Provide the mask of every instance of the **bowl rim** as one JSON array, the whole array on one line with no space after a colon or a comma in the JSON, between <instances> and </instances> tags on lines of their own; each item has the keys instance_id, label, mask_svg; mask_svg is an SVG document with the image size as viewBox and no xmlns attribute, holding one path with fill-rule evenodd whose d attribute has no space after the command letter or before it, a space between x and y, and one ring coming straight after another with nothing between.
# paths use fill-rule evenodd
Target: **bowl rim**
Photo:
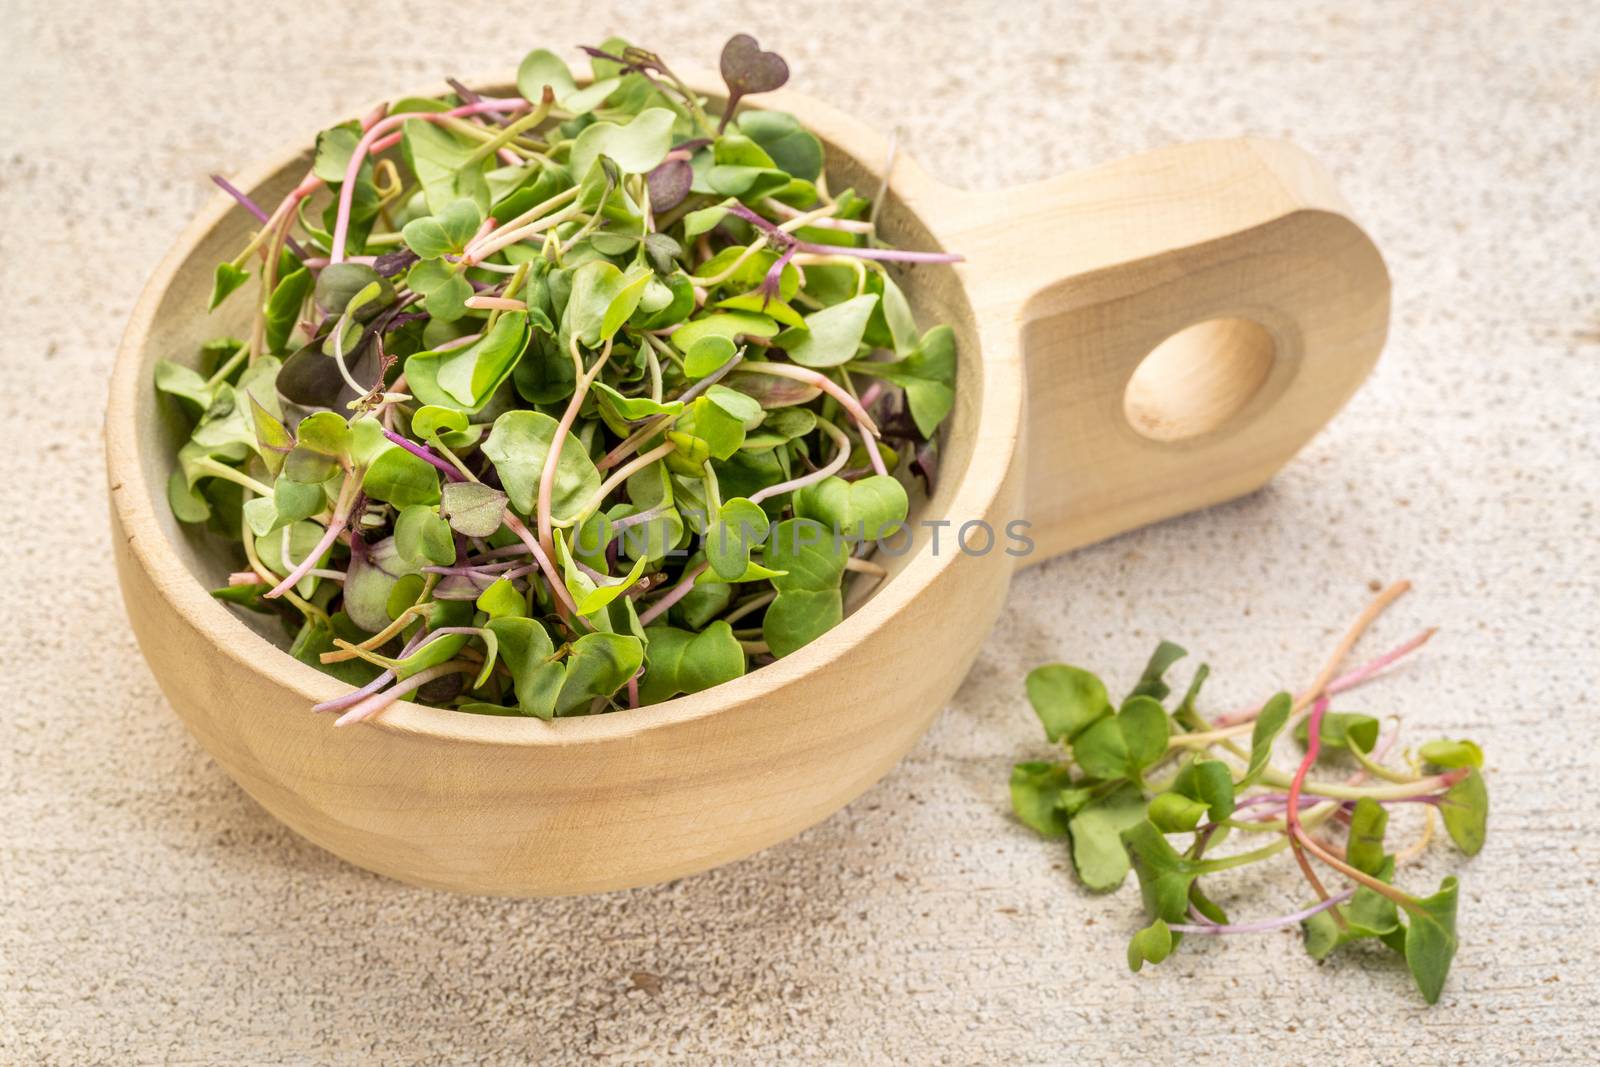
<instances>
[{"instance_id":1,"label":"bowl rim","mask_svg":"<svg viewBox=\"0 0 1600 1067\"><path fill-rule=\"evenodd\" d=\"M133 561L145 570L157 590L191 626L210 637L215 651L293 694L308 706L349 691L347 685L290 656L216 600L178 555L156 515L156 495L143 475L137 421L141 391L151 387L141 359L159 303L199 244L238 205L220 190L205 203L161 259L138 297L115 353L103 430L112 512ZM934 554L922 543L896 574L832 629L796 652L721 685L654 705L547 721L532 717L471 715L400 699L363 725L364 729L489 745L560 746L628 738L709 717L836 667L862 637L901 614L959 558L957 553ZM951 265L972 321L969 334L979 341L977 353L979 405L974 417L978 440L943 515L980 517L988 515L1005 482L1019 445L1022 405L1021 373L1013 353L984 352L994 344L979 307L971 306L971 263ZM864 161L887 158L889 142L856 119L807 95L784 89L762 95L756 106L790 111L827 144L847 152L873 174L880 171ZM934 179L900 152L887 190L932 234L940 233L926 216L942 209L958 211L965 194ZM294 164L309 150L299 142L242 170L234 184L250 190ZM692 70L683 76L688 85L711 99L722 98L720 79ZM515 86L515 74L502 71L469 82L496 91ZM433 88L389 97L439 95Z\"/></svg>"}]
</instances>

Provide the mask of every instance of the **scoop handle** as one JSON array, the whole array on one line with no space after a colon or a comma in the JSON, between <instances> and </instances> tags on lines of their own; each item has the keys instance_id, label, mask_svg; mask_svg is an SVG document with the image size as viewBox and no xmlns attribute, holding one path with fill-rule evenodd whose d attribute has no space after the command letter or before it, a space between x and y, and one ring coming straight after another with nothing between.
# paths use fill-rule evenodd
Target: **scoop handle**
<instances>
[{"instance_id":1,"label":"scoop handle","mask_svg":"<svg viewBox=\"0 0 1600 1067\"><path fill-rule=\"evenodd\" d=\"M1352 218L1327 173L1305 153L1286 143L1245 139L1177 146L985 198L950 245L971 250L975 301L1006 307L1017 327L1026 383L1025 505L1036 550L1023 562L1035 562L1130 529L1249 493L1262 485L1343 406L1373 367L1387 335L1391 284L1377 248Z\"/></svg>"}]
</instances>

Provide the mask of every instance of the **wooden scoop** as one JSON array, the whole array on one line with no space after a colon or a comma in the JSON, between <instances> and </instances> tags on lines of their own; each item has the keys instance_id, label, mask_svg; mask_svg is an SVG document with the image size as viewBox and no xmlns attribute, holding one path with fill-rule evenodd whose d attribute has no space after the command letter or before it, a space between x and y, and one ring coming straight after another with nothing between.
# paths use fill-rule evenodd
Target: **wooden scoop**
<instances>
[{"instance_id":1,"label":"wooden scoop","mask_svg":"<svg viewBox=\"0 0 1600 1067\"><path fill-rule=\"evenodd\" d=\"M1003 604L1013 568L1258 488L1345 403L1374 364L1386 335L1390 286L1381 258L1317 163L1286 143L1239 140L1172 147L1062 178L981 197L939 184L905 158L896 165L879 223L897 246L961 251L965 263L908 269L901 281L923 325L949 321L958 337L957 405L945 428L938 489L912 516L951 525L920 530L913 550L883 558L892 573L842 624L809 646L739 680L659 706L558 721L478 716L401 702L364 726L340 730L308 707L346 691L344 685L283 653L207 593L233 568L232 546L179 528L163 496L175 445L152 385L153 362L194 352L220 325L204 313L213 264L232 256L248 237L251 220L220 194L176 243L137 304L116 360L106 430L117 566L132 626L166 696L203 745L256 800L302 835L356 864L419 885L479 893L541 895L601 891L673 879L745 856L818 822L871 786L910 748L958 686ZM886 142L834 109L790 92L759 97L761 105L790 111L827 143L830 185L876 191ZM308 152L297 148L237 183L264 202L274 202L307 170Z\"/></svg>"}]
</instances>

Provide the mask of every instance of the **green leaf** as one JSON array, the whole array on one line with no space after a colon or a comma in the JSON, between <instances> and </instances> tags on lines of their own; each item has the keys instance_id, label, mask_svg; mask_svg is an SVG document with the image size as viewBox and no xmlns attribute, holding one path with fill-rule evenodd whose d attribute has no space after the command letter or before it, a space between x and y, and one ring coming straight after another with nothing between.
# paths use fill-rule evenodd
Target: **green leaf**
<instances>
[{"instance_id":1,"label":"green leaf","mask_svg":"<svg viewBox=\"0 0 1600 1067\"><path fill-rule=\"evenodd\" d=\"M731 197L721 203L691 212L684 216L683 223L686 237L691 239L716 227L727 215L730 207L737 202Z\"/></svg>"},{"instance_id":2,"label":"green leaf","mask_svg":"<svg viewBox=\"0 0 1600 1067\"><path fill-rule=\"evenodd\" d=\"M763 637L774 655L781 657L799 649L837 624L843 617L843 603L839 586L848 553L842 541L812 520L789 519L774 526L768 539L764 559L767 567L785 574L771 579L779 595L768 608L763 620Z\"/></svg>"},{"instance_id":3,"label":"green leaf","mask_svg":"<svg viewBox=\"0 0 1600 1067\"><path fill-rule=\"evenodd\" d=\"M1468 856L1476 855L1485 843L1489 801L1486 786L1477 767L1469 767L1466 776L1447 791L1442 799L1439 809L1449 836L1459 849Z\"/></svg>"},{"instance_id":4,"label":"green leaf","mask_svg":"<svg viewBox=\"0 0 1600 1067\"><path fill-rule=\"evenodd\" d=\"M595 698L609 698L627 683L637 672L643 661L643 642L635 636L600 632L586 634L573 642L566 664L565 676L555 706L555 715L564 715L589 705Z\"/></svg>"},{"instance_id":5,"label":"green leaf","mask_svg":"<svg viewBox=\"0 0 1600 1067\"><path fill-rule=\"evenodd\" d=\"M191 487L181 470L174 470L168 479L167 494L169 505L174 515L181 523L202 523L211 518L212 510L204 495Z\"/></svg>"},{"instance_id":6,"label":"green leaf","mask_svg":"<svg viewBox=\"0 0 1600 1067\"><path fill-rule=\"evenodd\" d=\"M596 259L583 264L572 275L571 291L562 317L561 328L562 347L567 349L571 338L590 348L597 347L614 334L633 312L651 275L648 267L636 265L626 274L608 261Z\"/></svg>"},{"instance_id":7,"label":"green leaf","mask_svg":"<svg viewBox=\"0 0 1600 1067\"><path fill-rule=\"evenodd\" d=\"M500 529L507 498L505 493L479 482L448 482L442 487L440 513L454 530L469 537L490 538Z\"/></svg>"},{"instance_id":8,"label":"green leaf","mask_svg":"<svg viewBox=\"0 0 1600 1067\"><path fill-rule=\"evenodd\" d=\"M1346 858L1350 865L1366 873L1376 875L1383 867L1385 856L1383 843L1389 816L1381 804L1369 797L1364 797L1357 801L1351 816L1346 847Z\"/></svg>"},{"instance_id":9,"label":"green leaf","mask_svg":"<svg viewBox=\"0 0 1600 1067\"><path fill-rule=\"evenodd\" d=\"M739 115L737 124L742 133L761 147L777 167L797 178L814 181L821 175L824 159L824 152L820 141L802 126L792 115L777 111L744 110Z\"/></svg>"},{"instance_id":10,"label":"green leaf","mask_svg":"<svg viewBox=\"0 0 1600 1067\"><path fill-rule=\"evenodd\" d=\"M580 615L591 616L613 601L639 580L643 573L648 561L639 559L627 575L619 579L597 581L577 566L563 531L558 528L555 533L555 551L557 564L562 568L564 585L572 596Z\"/></svg>"},{"instance_id":11,"label":"green leaf","mask_svg":"<svg viewBox=\"0 0 1600 1067\"><path fill-rule=\"evenodd\" d=\"M528 54L519 65L516 81L519 93L526 99L536 105L542 98L544 88L548 85L557 101L568 98L577 88L575 80L565 62L553 52L545 49L536 49Z\"/></svg>"},{"instance_id":12,"label":"green leaf","mask_svg":"<svg viewBox=\"0 0 1600 1067\"><path fill-rule=\"evenodd\" d=\"M1072 779L1070 765L1036 761L1014 764L1010 781L1010 793L1013 809L1019 820L1047 838L1065 837L1068 833L1069 804L1079 809L1085 800L1086 791L1075 786Z\"/></svg>"},{"instance_id":13,"label":"green leaf","mask_svg":"<svg viewBox=\"0 0 1600 1067\"><path fill-rule=\"evenodd\" d=\"M419 566L402 559L391 536L364 547L354 546L343 586L343 609L356 626L369 633L380 631L406 607L416 602L420 593L422 581L418 575ZM412 577L417 580L413 583L406 582L410 594L401 591L401 584Z\"/></svg>"},{"instance_id":14,"label":"green leaf","mask_svg":"<svg viewBox=\"0 0 1600 1067\"><path fill-rule=\"evenodd\" d=\"M1457 906L1458 884L1454 877L1446 877L1435 895L1415 901L1415 908L1408 907L1404 949L1407 965L1427 1004L1436 1003L1440 995L1458 944L1455 927Z\"/></svg>"},{"instance_id":15,"label":"green leaf","mask_svg":"<svg viewBox=\"0 0 1600 1067\"><path fill-rule=\"evenodd\" d=\"M745 654L728 624L719 620L712 623L699 633L657 623L645 629L647 668L639 690L640 704L654 704L680 694L699 692L743 675L746 668Z\"/></svg>"},{"instance_id":16,"label":"green leaf","mask_svg":"<svg viewBox=\"0 0 1600 1067\"><path fill-rule=\"evenodd\" d=\"M310 271L304 267L300 267L287 275L276 285L267 304L264 315L266 348L269 352L282 353L299 318L300 309L311 292L314 284Z\"/></svg>"},{"instance_id":17,"label":"green leaf","mask_svg":"<svg viewBox=\"0 0 1600 1067\"><path fill-rule=\"evenodd\" d=\"M310 485L281 478L275 482L272 503L282 524L311 518L323 510L328 501L322 485Z\"/></svg>"},{"instance_id":18,"label":"green leaf","mask_svg":"<svg viewBox=\"0 0 1600 1067\"><path fill-rule=\"evenodd\" d=\"M770 522L763 508L746 498L736 497L725 502L706 532L705 551L714 573L725 581L739 581L749 567L751 551L765 540L770 528Z\"/></svg>"},{"instance_id":19,"label":"green leaf","mask_svg":"<svg viewBox=\"0 0 1600 1067\"><path fill-rule=\"evenodd\" d=\"M777 337L776 343L786 351L794 362L810 368L824 368L842 365L855 358L869 319L879 299L875 294L864 294L805 316L806 329L785 331Z\"/></svg>"},{"instance_id":20,"label":"green leaf","mask_svg":"<svg viewBox=\"0 0 1600 1067\"><path fill-rule=\"evenodd\" d=\"M1380 729L1380 723L1376 718L1359 713L1327 712L1323 716L1319 732L1321 745L1324 749L1343 750L1354 747L1363 752L1370 752L1375 746ZM1296 726L1295 737L1303 746L1308 740L1308 723L1303 721Z\"/></svg>"},{"instance_id":21,"label":"green leaf","mask_svg":"<svg viewBox=\"0 0 1600 1067\"><path fill-rule=\"evenodd\" d=\"M213 310L248 280L248 272L228 262L217 264L214 275L214 282L209 303L209 310Z\"/></svg>"},{"instance_id":22,"label":"green leaf","mask_svg":"<svg viewBox=\"0 0 1600 1067\"><path fill-rule=\"evenodd\" d=\"M1121 835L1131 827L1143 822L1146 808L1142 790L1128 783L1123 783L1107 794L1090 800L1070 819L1069 828L1072 840L1072 856L1076 871L1086 888L1099 892L1111 891L1121 884L1129 869L1129 858Z\"/></svg>"},{"instance_id":23,"label":"green leaf","mask_svg":"<svg viewBox=\"0 0 1600 1067\"><path fill-rule=\"evenodd\" d=\"M1172 786L1173 791L1205 805L1211 820L1220 822L1231 815L1235 806L1235 793L1232 773L1228 765L1219 760L1197 759L1182 767Z\"/></svg>"},{"instance_id":24,"label":"green leaf","mask_svg":"<svg viewBox=\"0 0 1600 1067\"><path fill-rule=\"evenodd\" d=\"M516 366L529 343L528 315L524 312L504 312L489 331L473 343L440 351L436 349L413 354L406 361L407 388L425 404L475 413L483 408Z\"/></svg>"},{"instance_id":25,"label":"green leaf","mask_svg":"<svg viewBox=\"0 0 1600 1067\"><path fill-rule=\"evenodd\" d=\"M699 379L709 375L722 368L736 353L737 349L732 340L727 337L718 335L701 336L686 352L683 364L684 373L688 378Z\"/></svg>"},{"instance_id":26,"label":"green leaf","mask_svg":"<svg viewBox=\"0 0 1600 1067\"><path fill-rule=\"evenodd\" d=\"M472 287L465 276L452 264L441 259L419 260L410 268L405 279L408 287L424 296L422 307L435 319L444 323L455 322L467 314L466 300L473 295Z\"/></svg>"},{"instance_id":27,"label":"green leaf","mask_svg":"<svg viewBox=\"0 0 1600 1067\"><path fill-rule=\"evenodd\" d=\"M348 458L352 443L352 434L348 422L334 411L314 412L300 421L297 427L297 445L327 457L337 459Z\"/></svg>"},{"instance_id":28,"label":"green leaf","mask_svg":"<svg viewBox=\"0 0 1600 1067\"><path fill-rule=\"evenodd\" d=\"M434 123L418 119L403 122L402 148L405 156L422 187L427 208L430 213L441 213L457 199L469 198L481 209L487 207L488 189L482 178L481 164L469 168L467 161L475 150L477 142L470 142Z\"/></svg>"},{"instance_id":29,"label":"green leaf","mask_svg":"<svg viewBox=\"0 0 1600 1067\"><path fill-rule=\"evenodd\" d=\"M637 263L624 274L619 288L605 308L599 333L599 340L603 342L611 339L633 314L639 304L647 284L653 280L654 275L650 268Z\"/></svg>"},{"instance_id":30,"label":"green leaf","mask_svg":"<svg viewBox=\"0 0 1600 1067\"><path fill-rule=\"evenodd\" d=\"M1163 639L1152 654L1143 671L1140 680L1130 692L1128 697L1147 696L1159 702L1164 700L1170 694L1170 687L1164 680L1165 673L1173 664L1187 655L1187 651L1183 647Z\"/></svg>"},{"instance_id":31,"label":"green leaf","mask_svg":"<svg viewBox=\"0 0 1600 1067\"><path fill-rule=\"evenodd\" d=\"M423 405L413 414L411 420L411 430L418 437L424 440L436 439L445 434L457 433L467 430L469 423L467 415L456 409L434 405Z\"/></svg>"},{"instance_id":32,"label":"green leaf","mask_svg":"<svg viewBox=\"0 0 1600 1067\"><path fill-rule=\"evenodd\" d=\"M372 267L361 263L344 262L327 266L319 272L314 289L314 302L328 313L336 315L343 313L354 304L358 305L350 314L358 322L370 321L380 310L393 302L395 295L392 284ZM370 294L365 301L357 301L364 294Z\"/></svg>"},{"instance_id":33,"label":"green leaf","mask_svg":"<svg viewBox=\"0 0 1600 1067\"><path fill-rule=\"evenodd\" d=\"M1176 792L1164 792L1153 797L1148 807L1148 819L1165 833L1192 832L1209 809L1207 805Z\"/></svg>"},{"instance_id":34,"label":"green leaf","mask_svg":"<svg viewBox=\"0 0 1600 1067\"><path fill-rule=\"evenodd\" d=\"M456 560L456 549L450 526L433 507L419 504L402 508L395 522L394 533L396 547L401 557L409 562L420 564L425 562L441 566L452 566Z\"/></svg>"},{"instance_id":35,"label":"green leaf","mask_svg":"<svg viewBox=\"0 0 1600 1067\"><path fill-rule=\"evenodd\" d=\"M1147 914L1172 922L1186 922L1190 885L1205 869L1202 863L1185 858L1175 851L1162 832L1147 819L1141 819L1122 833L1121 837L1139 880L1142 900Z\"/></svg>"},{"instance_id":36,"label":"green leaf","mask_svg":"<svg viewBox=\"0 0 1600 1067\"><path fill-rule=\"evenodd\" d=\"M727 460L743 445L746 430L742 420L727 411L727 407L708 394L695 399L674 423L667 438L678 446L679 451L669 456L675 469L688 476L696 476L702 473L703 463L709 458Z\"/></svg>"},{"instance_id":37,"label":"green leaf","mask_svg":"<svg viewBox=\"0 0 1600 1067\"><path fill-rule=\"evenodd\" d=\"M718 336L732 341L742 335L764 338L771 337L778 333L776 323L769 316L743 311L732 311L708 315L691 321L672 333L669 339L678 350L686 354L705 337Z\"/></svg>"},{"instance_id":38,"label":"green leaf","mask_svg":"<svg viewBox=\"0 0 1600 1067\"><path fill-rule=\"evenodd\" d=\"M930 329L910 357L894 362L852 362L847 369L882 378L904 389L908 406L920 433L930 440L954 406L955 349L954 336L949 327L941 324ZM816 273L814 267L807 276Z\"/></svg>"},{"instance_id":39,"label":"green leaf","mask_svg":"<svg viewBox=\"0 0 1600 1067\"><path fill-rule=\"evenodd\" d=\"M401 508L416 504L436 505L440 500L439 473L435 467L403 448L393 446L377 455L369 465L362 480L362 488L368 497L389 503Z\"/></svg>"},{"instance_id":40,"label":"green leaf","mask_svg":"<svg viewBox=\"0 0 1600 1067\"><path fill-rule=\"evenodd\" d=\"M502 578L494 582L478 596L474 605L491 619L524 617L528 614L526 601L522 593L518 592L510 580Z\"/></svg>"},{"instance_id":41,"label":"green leaf","mask_svg":"<svg viewBox=\"0 0 1600 1067\"><path fill-rule=\"evenodd\" d=\"M402 237L409 248L424 260L436 260L446 255L461 253L477 232L484 219L478 204L465 197L453 200L435 215L414 219L402 227Z\"/></svg>"},{"instance_id":42,"label":"green leaf","mask_svg":"<svg viewBox=\"0 0 1600 1067\"><path fill-rule=\"evenodd\" d=\"M592 387L600 399L601 404L608 407L617 420L623 422L636 422L662 415L680 415L684 407L681 401L658 402L646 397L634 397L626 396L604 382L596 381Z\"/></svg>"},{"instance_id":43,"label":"green leaf","mask_svg":"<svg viewBox=\"0 0 1600 1067\"><path fill-rule=\"evenodd\" d=\"M877 276L882 289L878 312L882 316L894 350L899 357L907 358L915 354L919 345L919 338L909 303L901 290L885 273Z\"/></svg>"},{"instance_id":44,"label":"green leaf","mask_svg":"<svg viewBox=\"0 0 1600 1067\"><path fill-rule=\"evenodd\" d=\"M156 361L154 372L155 387L158 391L175 397L185 402L191 415L198 416L204 414L211 405L213 398L213 389L202 376L190 368L166 359Z\"/></svg>"},{"instance_id":45,"label":"green leaf","mask_svg":"<svg viewBox=\"0 0 1600 1067\"><path fill-rule=\"evenodd\" d=\"M520 713L548 720L553 717L566 674L565 666L554 659L554 648L548 633L538 621L524 617L490 618L485 627L497 636L501 661L511 671Z\"/></svg>"},{"instance_id":46,"label":"green leaf","mask_svg":"<svg viewBox=\"0 0 1600 1067\"><path fill-rule=\"evenodd\" d=\"M1138 973L1144 963L1160 964L1169 956L1174 946L1175 939L1166 922L1157 918L1151 925L1138 931L1130 941L1127 954L1128 963L1131 970Z\"/></svg>"},{"instance_id":47,"label":"green leaf","mask_svg":"<svg viewBox=\"0 0 1600 1067\"><path fill-rule=\"evenodd\" d=\"M1073 742L1073 757L1086 772L1095 777L1107 778L1136 777L1165 754L1170 734L1169 722L1161 704L1150 696L1138 695L1127 699L1116 714L1099 719L1077 736Z\"/></svg>"},{"instance_id":48,"label":"green leaf","mask_svg":"<svg viewBox=\"0 0 1600 1067\"><path fill-rule=\"evenodd\" d=\"M536 411L514 410L500 415L481 450L494 465L515 510L524 515L531 514L535 508L541 475L559 424L556 419ZM602 479L583 444L568 431L560 453L554 479L551 506L552 518L559 520L575 519L578 513L599 490Z\"/></svg>"},{"instance_id":49,"label":"green leaf","mask_svg":"<svg viewBox=\"0 0 1600 1067\"><path fill-rule=\"evenodd\" d=\"M1245 774L1237 784L1237 790L1242 791L1257 781L1266 770L1270 762L1275 742L1285 726L1292 707L1292 699L1288 693L1281 691L1268 700L1257 716L1252 733L1250 757Z\"/></svg>"},{"instance_id":50,"label":"green leaf","mask_svg":"<svg viewBox=\"0 0 1600 1067\"><path fill-rule=\"evenodd\" d=\"M892 476L874 475L851 482L833 475L795 493L794 503L797 514L818 520L852 541L876 541L900 528L907 517L909 502L904 486Z\"/></svg>"},{"instance_id":51,"label":"green leaf","mask_svg":"<svg viewBox=\"0 0 1600 1067\"><path fill-rule=\"evenodd\" d=\"M665 108L648 108L624 126L608 121L596 122L583 129L572 146L568 167L575 176L584 175L601 154L611 158L625 174L645 174L662 162L671 146L671 136L676 114Z\"/></svg>"},{"instance_id":52,"label":"green leaf","mask_svg":"<svg viewBox=\"0 0 1600 1067\"><path fill-rule=\"evenodd\" d=\"M337 186L345 180L349 163L359 143L362 132L358 123L350 122L323 130L316 136L313 166L313 173L325 182Z\"/></svg>"},{"instance_id":53,"label":"green leaf","mask_svg":"<svg viewBox=\"0 0 1600 1067\"><path fill-rule=\"evenodd\" d=\"M1044 726L1047 737L1052 741L1070 740L1097 720L1112 713L1105 686L1097 676L1080 668L1057 663L1038 667L1029 673L1026 680L1026 689L1030 703Z\"/></svg>"},{"instance_id":54,"label":"green leaf","mask_svg":"<svg viewBox=\"0 0 1600 1067\"><path fill-rule=\"evenodd\" d=\"M1465 767L1481 768L1483 764L1483 756L1481 748L1471 740L1439 740L1426 743L1420 747L1419 754L1425 762L1436 767L1450 769Z\"/></svg>"}]
</instances>

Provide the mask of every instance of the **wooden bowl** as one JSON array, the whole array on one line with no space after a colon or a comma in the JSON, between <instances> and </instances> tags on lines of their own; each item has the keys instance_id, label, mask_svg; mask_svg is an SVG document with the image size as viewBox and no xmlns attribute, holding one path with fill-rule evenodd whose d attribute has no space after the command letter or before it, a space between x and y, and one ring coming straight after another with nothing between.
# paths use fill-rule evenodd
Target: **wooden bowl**
<instances>
[{"instance_id":1,"label":"wooden bowl","mask_svg":"<svg viewBox=\"0 0 1600 1067\"><path fill-rule=\"evenodd\" d=\"M249 234L250 219L220 193L178 240L142 294L117 355L106 428L116 563L131 623L162 690L202 744L250 795L300 834L357 865L416 884L467 892L526 896L593 892L660 882L743 857L815 824L867 789L907 751L956 689L1003 604L1013 567L1258 488L1342 406L1374 364L1385 338L1390 290L1383 263L1318 164L1285 143L1240 140L1173 147L1043 183L980 196L944 186L901 157L879 220L897 244L961 251L964 264L910 269L902 281L922 322L951 322L960 343L957 406L947 425L939 486L919 517L946 520L936 551L927 528L877 591L824 638L739 680L662 705L556 722L465 714L402 702L363 727L339 730L308 706L346 691L342 684L287 655L209 593L235 565L227 544L180 528L163 497L176 439L151 384L154 360L190 358L201 341L234 323L203 312L214 263L232 256ZM787 91L760 97L761 105L792 111L827 143L832 186L875 190L887 143L834 109ZM306 170L309 153L297 147L237 182L264 202L275 202ZM1005 552L1007 523L1028 520L1034 551L1020 559ZM981 526L967 529L968 554L953 545L962 524L982 520L998 535L985 555Z\"/></svg>"}]
</instances>

